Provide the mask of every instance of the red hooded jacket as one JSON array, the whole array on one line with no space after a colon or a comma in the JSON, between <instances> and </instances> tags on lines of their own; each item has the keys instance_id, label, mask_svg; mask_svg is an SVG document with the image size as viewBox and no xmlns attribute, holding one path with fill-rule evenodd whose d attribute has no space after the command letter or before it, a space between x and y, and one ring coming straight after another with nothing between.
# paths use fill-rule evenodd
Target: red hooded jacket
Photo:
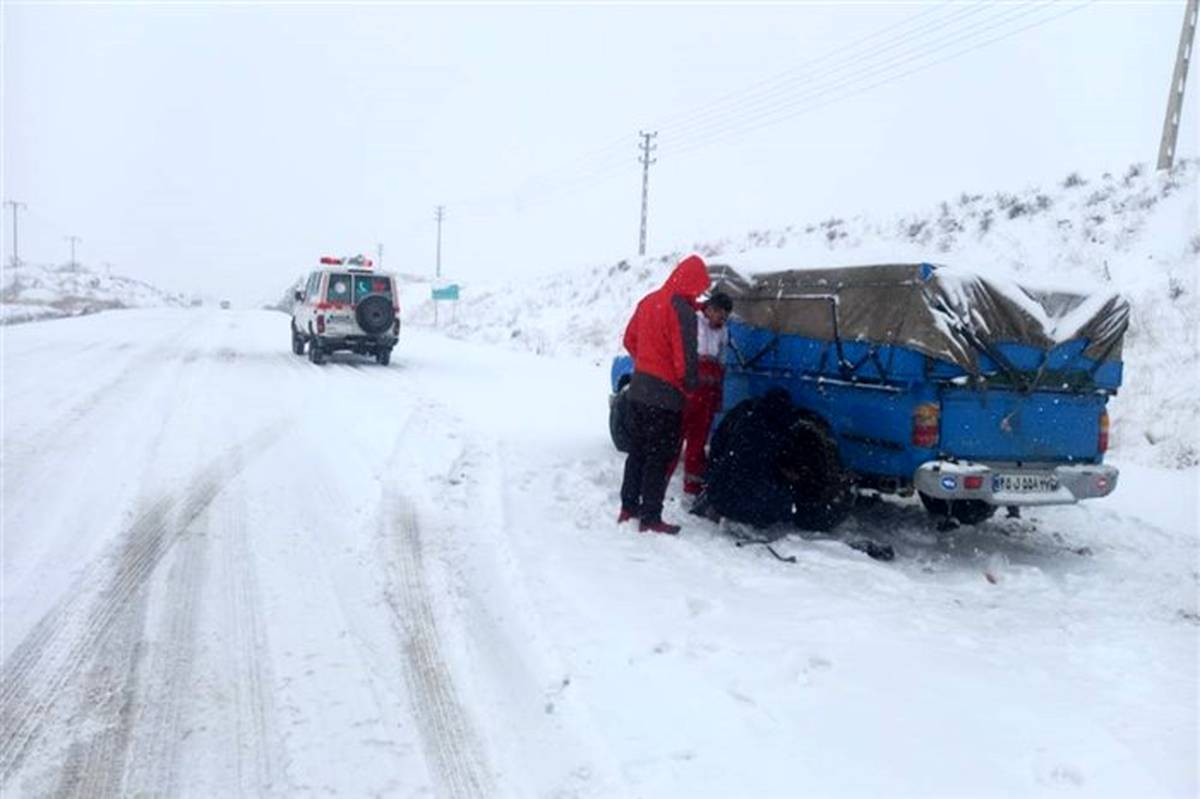
<instances>
[{"instance_id":1,"label":"red hooded jacket","mask_svg":"<svg viewBox=\"0 0 1200 799\"><path fill-rule=\"evenodd\" d=\"M675 410L683 408L684 391L694 388L697 382L697 363L695 303L699 295L709 287L710 280L705 262L699 255L689 255L678 264L661 288L645 296L638 304L625 332L624 345L634 359L634 371L629 390L630 400Z\"/></svg>"}]
</instances>

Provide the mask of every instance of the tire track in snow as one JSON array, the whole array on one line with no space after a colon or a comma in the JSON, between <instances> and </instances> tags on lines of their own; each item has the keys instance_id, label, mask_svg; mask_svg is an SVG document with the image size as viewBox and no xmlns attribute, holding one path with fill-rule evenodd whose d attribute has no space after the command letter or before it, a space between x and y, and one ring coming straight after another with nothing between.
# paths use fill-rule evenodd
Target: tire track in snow
<instances>
[{"instance_id":1,"label":"tire track in snow","mask_svg":"<svg viewBox=\"0 0 1200 799\"><path fill-rule=\"evenodd\" d=\"M175 548L165 582L164 615L150 652L145 657L144 673L136 692L136 710L130 726L134 729L122 788L124 793L135 795L174 795L178 793L177 773L180 741L184 736L183 706L192 689L193 667L196 651L196 632L200 593L209 569L210 548L208 514L202 514Z\"/></svg>"},{"instance_id":2,"label":"tire track in snow","mask_svg":"<svg viewBox=\"0 0 1200 799\"><path fill-rule=\"evenodd\" d=\"M128 709L128 703L122 703L119 708L113 708L110 703L94 700L116 695L121 691L115 684L114 672L131 673L137 665L134 660L126 670L91 668L85 675L83 688L78 691L76 716L83 715L103 730L125 728L125 722L117 718ZM74 618L82 614L75 609L85 607L84 593L92 586L103 582L105 561L103 557L85 569L84 575L73 584L58 605L69 605L66 614L57 614L52 610L48 616L60 618L64 615ZM71 793L83 780L80 776L87 767L90 747L77 741L67 750L59 793ZM53 644L50 635L60 629L59 625L38 624L22 643L30 651L38 651L45 647L52 650L61 650L64 638ZM166 435L170 420L180 408L173 402L160 421L143 456L138 462L148 464L154 460ZM143 502L131 529L136 529L142 524L147 511L151 517L166 519L167 507ZM143 599L139 594L137 602L129 604L141 627ZM125 618L129 613L123 613L122 623L114 626L117 631L125 632L134 622ZM101 735L94 748L98 751L106 750L105 736ZM98 659L98 663L108 663L114 656L105 648L106 657ZM4 707L4 695L0 691L0 712ZM7 662L1 672L8 676ZM9 662L17 658L15 650ZM112 638L121 638L117 633Z\"/></svg>"},{"instance_id":3,"label":"tire track in snow","mask_svg":"<svg viewBox=\"0 0 1200 799\"><path fill-rule=\"evenodd\" d=\"M215 506L202 515L176 550L166 584L165 613L155 654L147 665L139 697L139 713L123 792L134 795L178 795L181 748L190 731L185 726L187 706L194 693L198 658L197 623L200 597L212 570L219 574L218 618L222 619L221 642L217 655L234 710L231 739L225 742L239 794L262 795L272 791L274 759L269 755L274 712L261 652L266 647L254 564L246 536L244 487L235 479L225 485ZM245 453L238 446L228 455L232 473L244 471Z\"/></svg>"},{"instance_id":4,"label":"tire track in snow","mask_svg":"<svg viewBox=\"0 0 1200 799\"><path fill-rule=\"evenodd\" d=\"M0 777L7 779L21 764L31 745L37 740L53 712L86 667L96 659L128 613L141 599L141 591L161 560L179 539L182 532L207 509L224 485L235 478L242 465L227 453L200 471L188 489L180 497L167 497L145 503L124 535L115 556L103 558L89 566L64 597L37 624L0 668ZM282 422L259 432L244 446L252 452L260 452L283 431ZM103 585L98 593L89 592L89 585Z\"/></svg>"},{"instance_id":5,"label":"tire track in snow","mask_svg":"<svg viewBox=\"0 0 1200 799\"><path fill-rule=\"evenodd\" d=\"M452 797L486 797L492 794L492 780L482 756L477 733L457 696L450 668L444 657L426 576L419 520L414 505L384 482L379 538L385 548L384 559L390 573L384 598L393 616L393 625L403 640L406 660L405 678L425 748L427 764L441 795ZM389 460L398 463L407 439L402 435L400 447ZM423 412L418 408L413 417Z\"/></svg>"},{"instance_id":6,"label":"tire track in snow","mask_svg":"<svg viewBox=\"0 0 1200 799\"><path fill-rule=\"evenodd\" d=\"M139 385L149 383L153 390L158 384L141 377L146 372L166 374L164 380L168 386L183 362L179 357L168 358L187 331L179 329L166 341L137 355L115 374L74 402L34 432L26 436L24 442L5 441L6 494L10 497L21 496L28 480L37 474L41 465L55 463L57 459L75 447L92 414L105 403L120 399L115 393L137 375Z\"/></svg>"},{"instance_id":7,"label":"tire track in snow","mask_svg":"<svg viewBox=\"0 0 1200 799\"><path fill-rule=\"evenodd\" d=\"M262 616L262 607L253 552L246 528L246 502L242 486L232 486L233 495L220 516L223 582L222 591L226 610L221 616L230 623L230 642L225 654L233 665L234 702L236 713L235 752L238 791L250 795L264 795L275 788L282 759L273 750L276 719L269 666L263 655L267 650L267 626ZM243 455L239 450L237 457L240 472Z\"/></svg>"},{"instance_id":8,"label":"tire track in snow","mask_svg":"<svg viewBox=\"0 0 1200 799\"><path fill-rule=\"evenodd\" d=\"M141 592L125 610L85 671L78 698L78 709L71 722L75 729L94 730L91 735L73 740L68 747L54 795L61 797L88 797L120 795L130 736L133 704L141 663L141 632L147 607L146 595Z\"/></svg>"}]
</instances>

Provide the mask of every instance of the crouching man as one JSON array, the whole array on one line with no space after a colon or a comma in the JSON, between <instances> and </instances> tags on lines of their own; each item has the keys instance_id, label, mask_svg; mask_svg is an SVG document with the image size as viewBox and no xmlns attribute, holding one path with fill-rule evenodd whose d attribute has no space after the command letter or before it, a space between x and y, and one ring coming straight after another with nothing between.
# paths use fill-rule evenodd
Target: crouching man
<instances>
[{"instance_id":1,"label":"crouching man","mask_svg":"<svg viewBox=\"0 0 1200 799\"><path fill-rule=\"evenodd\" d=\"M744 401L729 412L713 437L705 489L693 509L694 513L714 518L723 517L757 527L766 527L792 519L794 508L794 486L799 476L793 471L795 439L789 429L794 416L794 410L787 392L781 389L772 389L761 397Z\"/></svg>"},{"instance_id":2,"label":"crouching man","mask_svg":"<svg viewBox=\"0 0 1200 799\"><path fill-rule=\"evenodd\" d=\"M684 492L691 495L699 495L703 488L707 464L706 448L714 419L722 404L724 371L723 360L729 333L725 325L733 308L732 298L722 292L715 292L702 306L697 315L698 386L686 395L682 421L684 472ZM674 473L674 462L670 471Z\"/></svg>"}]
</instances>

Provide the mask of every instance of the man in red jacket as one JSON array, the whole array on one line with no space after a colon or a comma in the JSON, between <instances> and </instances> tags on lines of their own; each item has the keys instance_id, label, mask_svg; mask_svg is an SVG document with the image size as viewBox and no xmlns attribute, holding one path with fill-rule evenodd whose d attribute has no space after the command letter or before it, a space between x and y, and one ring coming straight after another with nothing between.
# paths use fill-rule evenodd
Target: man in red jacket
<instances>
[{"instance_id":1,"label":"man in red jacket","mask_svg":"<svg viewBox=\"0 0 1200 799\"><path fill-rule=\"evenodd\" d=\"M679 263L661 288L645 296L639 303L625 331L624 344L634 360L634 370L627 393L633 435L625 466L621 492L619 523L636 516L640 518L639 530L677 535L680 526L665 523L661 517L669 466L679 450L685 393L698 385L697 330L695 312L696 299L708 288L710 281L706 265L699 255L690 255Z\"/></svg>"}]
</instances>

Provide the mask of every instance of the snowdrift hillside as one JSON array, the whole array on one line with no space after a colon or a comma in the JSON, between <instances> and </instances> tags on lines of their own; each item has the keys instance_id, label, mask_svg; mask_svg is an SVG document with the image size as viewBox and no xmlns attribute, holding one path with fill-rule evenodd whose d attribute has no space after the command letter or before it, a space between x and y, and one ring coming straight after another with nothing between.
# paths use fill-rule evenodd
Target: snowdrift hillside
<instances>
[{"instance_id":1,"label":"snowdrift hillside","mask_svg":"<svg viewBox=\"0 0 1200 799\"><path fill-rule=\"evenodd\" d=\"M4 266L0 295L0 323L12 323L81 315L109 309L182 306L186 303L183 297L165 292L145 282L126 277L98 274L81 267L54 267L26 264L15 270L11 265Z\"/></svg>"},{"instance_id":2,"label":"snowdrift hillside","mask_svg":"<svg viewBox=\"0 0 1200 799\"><path fill-rule=\"evenodd\" d=\"M887 220L837 217L693 245L712 263L726 263L744 273L793 268L927 261L965 268L980 274L1013 278L1029 285L1085 291L1119 290L1132 302L1133 312L1125 347L1125 385L1111 406L1114 421L1113 446L1123 458L1179 468L1200 463L1200 361L1196 355L1200 308L1197 302L1197 260L1200 255L1196 174L1199 163L1192 159L1161 175L1135 164L1122 175L1105 174L1091 179L1072 174L1052 188L988 194L964 193L933 208ZM660 283L685 250L504 285L468 284L447 331L457 337L499 342L545 354L575 354L604 359L620 351L620 332L636 300ZM433 312L428 301L407 319L430 323Z\"/></svg>"}]
</instances>

